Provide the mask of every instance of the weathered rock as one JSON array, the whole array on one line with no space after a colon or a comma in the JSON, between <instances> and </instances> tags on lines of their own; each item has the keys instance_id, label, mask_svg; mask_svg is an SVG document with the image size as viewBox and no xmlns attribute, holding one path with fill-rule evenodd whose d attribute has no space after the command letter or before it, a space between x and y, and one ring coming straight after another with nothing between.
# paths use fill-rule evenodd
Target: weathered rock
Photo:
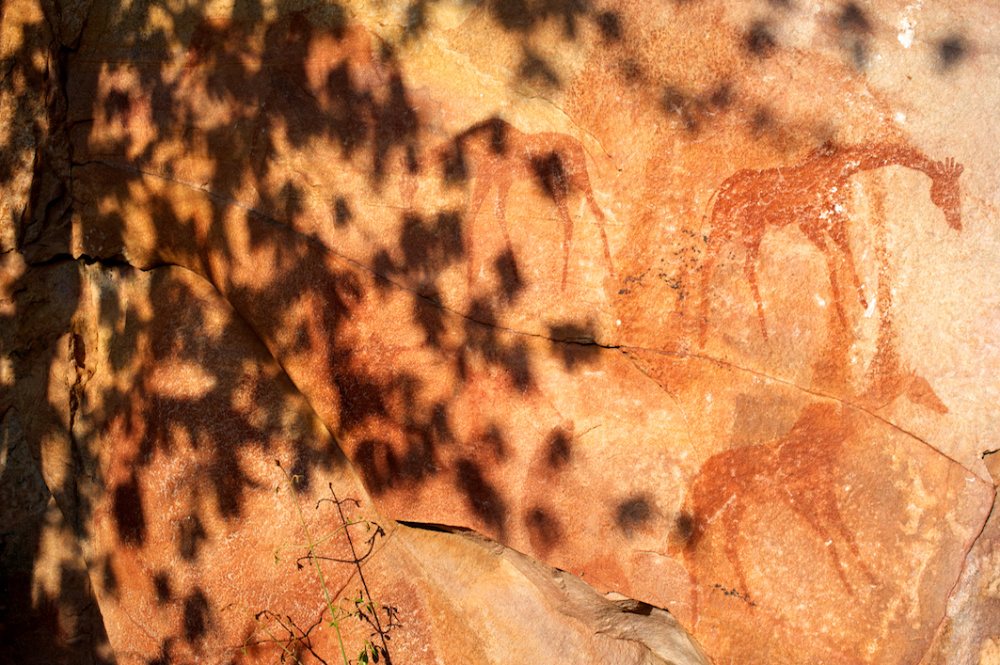
<instances>
[{"instance_id":1,"label":"weathered rock","mask_svg":"<svg viewBox=\"0 0 1000 665\"><path fill-rule=\"evenodd\" d=\"M63 429L40 440L42 474L70 522L78 526L88 567L129 585L95 585L117 657L219 660L255 628L222 607L269 608L300 623L323 612L316 591L259 570L255 557L296 529L280 519L272 459L306 480L301 497L357 496L361 518L385 524L387 539L367 563L373 584L403 615L398 656L516 662L557 633L567 660L652 658L670 621L621 615L570 580L501 547L398 527L393 520L470 529L606 590L671 611L715 661L907 662L987 658L1000 627L962 628L990 615L989 522L996 491L982 459L998 422L990 391L1000 359L989 340L995 331L997 145L988 115L998 102L988 29L996 11L988 6L905 6L899 3L740 7L714 3L509 3L363 3L186 12L140 6L94 8L66 65L74 256L125 262L148 273L87 268L77 293L60 300L75 318L55 331L46 361L29 382L45 388ZM198 556L186 558L178 523L197 516ZM473 635L497 620L532 638L509 647L506 632ZM479 610L484 589L507 589L497 606ZM253 580L225 586L220 569ZM347 582L352 569L332 566L330 579ZM56 254L55 232L33 244ZM595 630L645 647L587 637ZM124 629L138 616L147 636Z\"/></svg>"},{"instance_id":2,"label":"weathered rock","mask_svg":"<svg viewBox=\"0 0 1000 665\"><path fill-rule=\"evenodd\" d=\"M18 413L14 408L7 410L0 427L0 519L3 525L0 541L0 642L3 646L0 662L13 664L21 662L80 663L114 662L100 613L91 589L87 572L78 544L40 475L37 463L31 456Z\"/></svg>"},{"instance_id":3,"label":"weathered rock","mask_svg":"<svg viewBox=\"0 0 1000 665\"><path fill-rule=\"evenodd\" d=\"M40 3L33 0L24 0L6 4L0 23L0 114L4 119L0 132L0 139L4 147L0 160L0 251L9 252L19 246L23 232L22 219L28 207L36 157L46 129L46 62L51 35Z\"/></svg>"},{"instance_id":4,"label":"weathered rock","mask_svg":"<svg viewBox=\"0 0 1000 665\"><path fill-rule=\"evenodd\" d=\"M2 601L0 605L0 662L104 663L115 662L78 540L86 520L82 519L76 491L79 470L70 451L70 366L60 353L79 295L78 268L73 262L34 268L25 265L22 255L12 252L0 259L0 434L0 546Z\"/></svg>"},{"instance_id":5,"label":"weathered rock","mask_svg":"<svg viewBox=\"0 0 1000 665\"><path fill-rule=\"evenodd\" d=\"M934 643L923 659L922 663L995 663L1000 659L1000 551L1000 516L995 506L981 534L967 556L961 577L949 600L945 618L940 624ZM996 452L987 456L987 464L995 477L1000 477Z\"/></svg>"},{"instance_id":6,"label":"weathered rock","mask_svg":"<svg viewBox=\"0 0 1000 665\"><path fill-rule=\"evenodd\" d=\"M100 579L96 592L119 661L180 660L262 662L287 653L330 659L339 653L325 599L326 592L339 611L352 608L351 597L377 601L383 636L355 617L341 618L341 633L352 656L368 638L402 662L437 662L454 659L471 649L470 662L521 662L530 654L598 662L705 662L696 645L666 612L647 607L635 618L580 581L500 547L399 526L379 514L331 437L252 333L207 282L180 268L158 268L148 273L85 267L80 307L74 320L73 364L79 377L72 437L95 464L81 500L93 512L82 544L90 570ZM321 581L309 561L308 537L317 541ZM497 603L497 590L506 587L511 598ZM496 641L481 643L487 633Z\"/></svg>"}]
</instances>

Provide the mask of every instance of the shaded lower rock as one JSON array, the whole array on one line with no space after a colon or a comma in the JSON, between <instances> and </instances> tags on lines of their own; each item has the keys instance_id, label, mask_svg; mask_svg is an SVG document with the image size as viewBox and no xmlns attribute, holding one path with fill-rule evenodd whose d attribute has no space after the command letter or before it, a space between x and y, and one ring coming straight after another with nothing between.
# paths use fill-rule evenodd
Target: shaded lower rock
<instances>
[{"instance_id":1,"label":"shaded lower rock","mask_svg":"<svg viewBox=\"0 0 1000 665\"><path fill-rule=\"evenodd\" d=\"M74 488L81 473L70 450L70 367L60 352L69 336L69 322L77 301L79 265L72 260L39 267L27 266L20 255L11 251L0 260L0 664L41 663L90 665L115 662L78 537L77 506Z\"/></svg>"},{"instance_id":2,"label":"shaded lower rock","mask_svg":"<svg viewBox=\"0 0 1000 665\"><path fill-rule=\"evenodd\" d=\"M23 663L46 663L65 665L104 665L115 662L79 545L62 513L49 492L29 451L17 410L9 409L0 419L0 664L11 665Z\"/></svg>"},{"instance_id":3,"label":"shaded lower rock","mask_svg":"<svg viewBox=\"0 0 1000 665\"><path fill-rule=\"evenodd\" d=\"M88 652L121 663L270 663L293 658L301 663L338 662L342 638L348 659L375 648L386 662L407 663L551 663L703 663L707 660L668 613L648 606L606 599L580 580L472 533L441 533L399 525L379 511L331 435L248 326L206 281L179 267L163 267L148 271L66 262L57 271L77 274L73 316L50 316L51 340L30 364L39 371L17 373L17 409L35 409L21 427L13 410L5 411L4 440L34 442L5 444L32 472L34 514L56 523L58 539L32 535L38 545L26 558L36 588L59 600L56 613L81 605L69 597L78 588L93 594L90 611L96 622L89 634L77 624L35 625L30 634L39 645L91 634ZM23 284L46 285L36 268L28 268ZM26 340L14 334L5 350L27 349ZM47 562L53 552L76 553L72 561ZM61 651L44 662L82 662ZM339 636L330 625L331 613L339 617ZM308 540L319 543L310 560ZM26 287L17 302L34 292Z\"/></svg>"}]
</instances>

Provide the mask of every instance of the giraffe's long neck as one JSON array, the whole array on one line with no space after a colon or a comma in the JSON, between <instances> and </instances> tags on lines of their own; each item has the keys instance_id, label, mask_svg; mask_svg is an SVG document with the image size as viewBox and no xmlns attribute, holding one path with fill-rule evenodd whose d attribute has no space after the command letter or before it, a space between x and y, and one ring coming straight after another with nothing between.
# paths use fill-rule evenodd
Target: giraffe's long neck
<instances>
[{"instance_id":1,"label":"giraffe's long neck","mask_svg":"<svg viewBox=\"0 0 1000 665\"><path fill-rule=\"evenodd\" d=\"M499 156L506 156L510 149L510 142L516 139L516 130L507 122L499 118L494 117L478 123L468 128L456 137L456 143L463 146L476 142L493 154Z\"/></svg>"},{"instance_id":2,"label":"giraffe's long neck","mask_svg":"<svg viewBox=\"0 0 1000 665\"><path fill-rule=\"evenodd\" d=\"M883 143L874 145L855 146L844 151L845 167L852 174L859 171L873 170L889 166L901 166L922 172L934 179L937 168L936 163L927 157L920 151L904 145Z\"/></svg>"}]
</instances>

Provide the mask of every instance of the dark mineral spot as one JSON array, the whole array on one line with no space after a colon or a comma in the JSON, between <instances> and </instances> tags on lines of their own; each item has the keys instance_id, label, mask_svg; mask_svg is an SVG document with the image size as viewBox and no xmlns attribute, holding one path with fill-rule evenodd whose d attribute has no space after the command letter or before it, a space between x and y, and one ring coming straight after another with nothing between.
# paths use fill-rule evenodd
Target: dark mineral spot
<instances>
[{"instance_id":1,"label":"dark mineral spot","mask_svg":"<svg viewBox=\"0 0 1000 665\"><path fill-rule=\"evenodd\" d=\"M768 57L777 46L777 42L770 28L762 21L756 21L751 26L747 32L744 39L744 44L747 51L753 55L761 58Z\"/></svg>"},{"instance_id":2,"label":"dark mineral spot","mask_svg":"<svg viewBox=\"0 0 1000 665\"><path fill-rule=\"evenodd\" d=\"M609 10L598 15L596 19L597 24L605 41L610 42L616 42L622 40L622 28L620 16L615 12Z\"/></svg>"},{"instance_id":3,"label":"dark mineral spot","mask_svg":"<svg viewBox=\"0 0 1000 665\"><path fill-rule=\"evenodd\" d=\"M938 45L938 58L941 64L945 69L949 69L960 63L965 57L969 48L962 36L952 35L941 40Z\"/></svg>"},{"instance_id":4,"label":"dark mineral spot","mask_svg":"<svg viewBox=\"0 0 1000 665\"><path fill-rule=\"evenodd\" d=\"M633 531L642 527L648 523L653 515L653 509L649 501L643 497L635 497L627 500L620 503L615 510L615 519L618 526L625 532L626 536L631 537Z\"/></svg>"},{"instance_id":5,"label":"dark mineral spot","mask_svg":"<svg viewBox=\"0 0 1000 665\"><path fill-rule=\"evenodd\" d=\"M856 4L852 2L843 7L837 19L837 28L843 32L858 34L868 34L872 32L872 27L864 11Z\"/></svg>"}]
</instances>

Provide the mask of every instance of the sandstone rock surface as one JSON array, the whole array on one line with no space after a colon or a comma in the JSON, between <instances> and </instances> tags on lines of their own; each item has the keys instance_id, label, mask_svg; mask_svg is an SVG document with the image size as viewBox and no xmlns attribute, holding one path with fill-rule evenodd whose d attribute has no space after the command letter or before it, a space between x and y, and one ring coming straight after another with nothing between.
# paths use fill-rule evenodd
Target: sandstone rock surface
<instances>
[{"instance_id":1,"label":"sandstone rock surface","mask_svg":"<svg viewBox=\"0 0 1000 665\"><path fill-rule=\"evenodd\" d=\"M3 108L18 108L4 123L2 316L4 460L0 488L25 485L20 510L67 541L62 594L40 526L4 531L4 543L31 543L19 582L47 590L66 624L88 637L87 654L123 662L254 662L340 658L332 616L356 659L362 644L399 662L562 662L991 663L1000 651L995 505L998 349L997 183L995 9L990 3L784 2L378 2L14 5L4 15ZM80 613L90 597L101 615Z\"/></svg>"}]
</instances>

